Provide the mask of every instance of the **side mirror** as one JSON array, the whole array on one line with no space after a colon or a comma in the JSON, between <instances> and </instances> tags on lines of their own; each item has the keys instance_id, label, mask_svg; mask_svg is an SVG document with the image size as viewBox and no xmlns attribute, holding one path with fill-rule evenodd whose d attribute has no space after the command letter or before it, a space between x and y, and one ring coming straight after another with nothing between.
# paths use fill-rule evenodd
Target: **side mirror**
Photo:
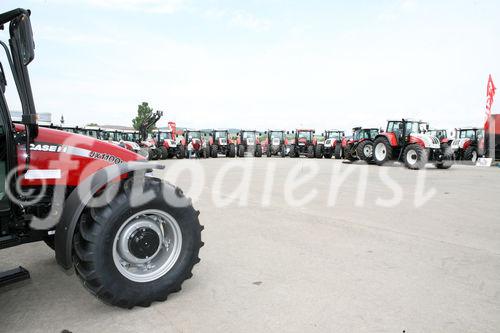
<instances>
[{"instance_id":1,"label":"side mirror","mask_svg":"<svg viewBox=\"0 0 500 333\"><path fill-rule=\"evenodd\" d=\"M288 131L285 133L288 135L291 133Z\"/></svg>"},{"instance_id":2,"label":"side mirror","mask_svg":"<svg viewBox=\"0 0 500 333\"><path fill-rule=\"evenodd\" d=\"M16 19L12 23L12 30L11 35L18 42L19 52L21 57L22 65L27 66L34 58L34 48L35 48L30 20L29 17L29 12L21 15Z\"/></svg>"},{"instance_id":3,"label":"side mirror","mask_svg":"<svg viewBox=\"0 0 500 333\"><path fill-rule=\"evenodd\" d=\"M268 134L267 130L266 132L265 130L264 134Z\"/></svg>"},{"instance_id":4,"label":"side mirror","mask_svg":"<svg viewBox=\"0 0 500 333\"><path fill-rule=\"evenodd\" d=\"M295 134L295 131L292 131L292 134Z\"/></svg>"},{"instance_id":5,"label":"side mirror","mask_svg":"<svg viewBox=\"0 0 500 333\"><path fill-rule=\"evenodd\" d=\"M313 134L315 134L315 130L313 130Z\"/></svg>"}]
</instances>

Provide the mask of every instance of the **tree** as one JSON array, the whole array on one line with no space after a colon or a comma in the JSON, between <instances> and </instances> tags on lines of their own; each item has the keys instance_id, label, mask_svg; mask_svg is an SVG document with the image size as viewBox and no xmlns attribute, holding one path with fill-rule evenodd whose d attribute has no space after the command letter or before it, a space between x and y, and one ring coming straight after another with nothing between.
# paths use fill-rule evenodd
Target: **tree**
<instances>
[{"instance_id":1,"label":"tree","mask_svg":"<svg viewBox=\"0 0 500 333\"><path fill-rule=\"evenodd\" d=\"M100 126L96 123L90 123L85 126L91 126L96 127Z\"/></svg>"},{"instance_id":2,"label":"tree","mask_svg":"<svg viewBox=\"0 0 500 333\"><path fill-rule=\"evenodd\" d=\"M153 113L153 109L149 106L148 102L144 102L138 106L137 116L132 120L134 129L139 130L141 125L144 121L146 119L150 117Z\"/></svg>"}]
</instances>

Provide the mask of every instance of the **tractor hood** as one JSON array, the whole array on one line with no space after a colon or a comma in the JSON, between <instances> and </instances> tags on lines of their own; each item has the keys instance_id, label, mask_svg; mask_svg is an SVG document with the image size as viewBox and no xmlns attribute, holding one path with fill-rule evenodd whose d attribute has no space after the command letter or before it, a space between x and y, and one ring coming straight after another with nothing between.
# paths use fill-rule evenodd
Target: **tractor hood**
<instances>
[{"instance_id":1,"label":"tractor hood","mask_svg":"<svg viewBox=\"0 0 500 333\"><path fill-rule=\"evenodd\" d=\"M439 149L440 147L440 140L436 137L427 134L419 133L411 133L410 136L410 142L414 142L422 144L423 148Z\"/></svg>"},{"instance_id":2,"label":"tractor hood","mask_svg":"<svg viewBox=\"0 0 500 333\"><path fill-rule=\"evenodd\" d=\"M29 168L24 177L23 185L36 185L40 184L76 186L91 174L110 165L136 161L147 161L144 157L122 147L90 137L47 128L40 127L38 135L30 146L31 158ZM23 167L26 159L26 150L24 145L17 145L18 166ZM16 132L24 132L24 126L16 123Z\"/></svg>"}]
</instances>

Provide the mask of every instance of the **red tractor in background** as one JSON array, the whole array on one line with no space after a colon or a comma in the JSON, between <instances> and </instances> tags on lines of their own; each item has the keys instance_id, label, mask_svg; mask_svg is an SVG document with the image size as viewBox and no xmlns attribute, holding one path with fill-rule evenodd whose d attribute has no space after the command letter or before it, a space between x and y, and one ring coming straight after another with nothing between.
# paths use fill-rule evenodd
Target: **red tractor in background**
<instances>
[{"instance_id":1,"label":"red tractor in background","mask_svg":"<svg viewBox=\"0 0 500 333\"><path fill-rule=\"evenodd\" d=\"M320 158L324 156L326 158L331 158L335 155L335 158L339 159L343 156L342 153L342 140L345 136L345 132L340 130L327 130L321 135L325 138L323 142L318 142L319 152L316 157Z\"/></svg>"},{"instance_id":2,"label":"red tractor in background","mask_svg":"<svg viewBox=\"0 0 500 333\"><path fill-rule=\"evenodd\" d=\"M219 154L225 155L226 157L230 157L232 158L236 156L236 146L234 141L230 137L229 131L225 129L220 129L216 130L213 130L210 137L209 141L209 145L210 157L217 158Z\"/></svg>"},{"instance_id":3,"label":"red tractor in background","mask_svg":"<svg viewBox=\"0 0 500 333\"><path fill-rule=\"evenodd\" d=\"M455 129L455 137L451 143L451 148L453 152L455 160L469 161L476 164L477 159L485 154L484 143L484 128L469 127L467 128L459 128Z\"/></svg>"},{"instance_id":4,"label":"red tractor in background","mask_svg":"<svg viewBox=\"0 0 500 333\"><path fill-rule=\"evenodd\" d=\"M262 147L259 140L260 133L255 130L241 130L238 135L237 142L237 153L238 157L244 157L245 153L247 152L251 153L254 157L262 157Z\"/></svg>"},{"instance_id":5,"label":"red tractor in background","mask_svg":"<svg viewBox=\"0 0 500 333\"><path fill-rule=\"evenodd\" d=\"M380 134L374 139L373 160L377 165L382 165L391 160L395 160L404 162L405 166L410 169L422 169L428 161L433 161L436 167L442 169L447 169L451 167L452 157L451 150L444 145L441 144L439 139L426 133L429 125L421 121L404 119L398 120L388 121L386 132Z\"/></svg>"},{"instance_id":6,"label":"red tractor in background","mask_svg":"<svg viewBox=\"0 0 500 333\"><path fill-rule=\"evenodd\" d=\"M22 8L0 14L0 27L9 24L9 46L1 41L9 62L12 77L22 108L21 123L13 123L5 94L7 82L4 67L0 64L0 250L32 242L44 241L54 250L57 263L66 270L74 270L84 286L94 295L106 303L125 308L137 306L148 307L153 301L165 301L170 293L179 291L183 282L191 277L193 266L200 261L198 254L202 245L201 236L202 227L198 218L199 212L192 207L190 199L185 197L181 189L149 174L156 169L162 169L161 165L147 163L143 157L128 150L97 139L39 126L27 67L34 57L34 45L30 19L31 12ZM4 285L29 278L29 272L21 267L0 274L0 284Z\"/></svg>"},{"instance_id":7,"label":"red tractor in background","mask_svg":"<svg viewBox=\"0 0 500 333\"><path fill-rule=\"evenodd\" d=\"M286 148L288 144L288 139L286 135L288 133L283 130L269 130L265 132L266 138L262 144L263 152L265 152L267 157L276 156L280 154L281 158L286 156Z\"/></svg>"},{"instance_id":8,"label":"red tractor in background","mask_svg":"<svg viewBox=\"0 0 500 333\"><path fill-rule=\"evenodd\" d=\"M185 130L184 133L184 137L181 142L182 145L184 145L184 149L186 152L186 157L189 158L193 155L197 158L208 158L210 153L209 152L209 148L208 144L204 138L203 133L199 130Z\"/></svg>"},{"instance_id":9,"label":"red tractor in background","mask_svg":"<svg viewBox=\"0 0 500 333\"><path fill-rule=\"evenodd\" d=\"M356 127L352 129L352 137L347 141L345 151L344 149L345 158L351 161L361 160L370 163L373 158L373 145L375 137L379 134L379 129L375 128L368 128Z\"/></svg>"},{"instance_id":10,"label":"red tractor in background","mask_svg":"<svg viewBox=\"0 0 500 333\"><path fill-rule=\"evenodd\" d=\"M292 131L292 134L295 134L295 138L291 140L290 145L290 149L289 156L293 158L303 156L310 158L316 157L318 153L316 148L317 146L317 138L314 137L315 130L311 129L297 129L296 131Z\"/></svg>"},{"instance_id":11,"label":"red tractor in background","mask_svg":"<svg viewBox=\"0 0 500 333\"><path fill-rule=\"evenodd\" d=\"M440 140L441 144L451 144L451 143L453 140L452 139L448 137L448 133L446 129L430 129L427 133L432 136L436 137Z\"/></svg>"},{"instance_id":12,"label":"red tractor in background","mask_svg":"<svg viewBox=\"0 0 500 333\"><path fill-rule=\"evenodd\" d=\"M167 130L154 130L154 143L158 148L160 152L161 159L170 159L174 157L178 159L183 159L186 155L186 149L185 145L181 142L177 144L176 134L173 130L169 129Z\"/></svg>"}]
</instances>

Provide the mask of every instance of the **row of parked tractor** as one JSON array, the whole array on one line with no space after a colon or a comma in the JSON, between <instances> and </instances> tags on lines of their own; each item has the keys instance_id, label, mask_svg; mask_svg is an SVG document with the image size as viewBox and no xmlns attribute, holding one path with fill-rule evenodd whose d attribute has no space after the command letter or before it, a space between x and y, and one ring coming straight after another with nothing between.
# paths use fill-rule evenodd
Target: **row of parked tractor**
<instances>
[{"instance_id":1,"label":"row of parked tractor","mask_svg":"<svg viewBox=\"0 0 500 333\"><path fill-rule=\"evenodd\" d=\"M405 119L388 121L386 129L356 127L352 129L352 135L346 136L343 130L327 130L317 135L314 129L298 129L293 131L273 130L262 132L255 130L241 130L235 135L224 129L207 131L195 130L184 130L180 136L175 129L147 131L149 124L154 124L162 115L157 113L150 122L146 122L146 126L138 131L91 127L62 127L63 130L85 135L112 142L127 149L132 150L151 160L174 158L216 158L220 156L233 157L242 157L249 156L260 157L264 155L268 157L276 156L296 158L303 156L310 158L328 158L345 159L353 162L359 160L373 164L382 165L391 159L403 162L409 169L422 169L426 163L431 162L438 168L445 169L450 167L454 161L463 160L474 162L484 153L484 129L470 127L457 129L453 138L449 137L446 129L430 129L427 122Z\"/></svg>"}]
</instances>

